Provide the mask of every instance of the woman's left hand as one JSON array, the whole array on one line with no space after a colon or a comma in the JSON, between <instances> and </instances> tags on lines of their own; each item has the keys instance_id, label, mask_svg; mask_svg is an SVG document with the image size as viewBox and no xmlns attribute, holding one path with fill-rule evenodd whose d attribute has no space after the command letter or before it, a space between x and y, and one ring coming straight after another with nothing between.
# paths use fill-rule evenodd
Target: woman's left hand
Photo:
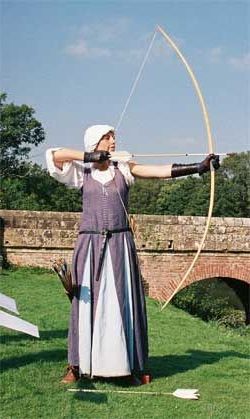
<instances>
[{"instance_id":1,"label":"woman's left hand","mask_svg":"<svg viewBox=\"0 0 250 419\"><path fill-rule=\"evenodd\" d=\"M212 162L213 167L216 171L220 166L219 157L219 155L215 155L214 153L210 153L202 162L199 163L198 171L199 175L203 175L202 174L207 172L210 171L210 162Z\"/></svg>"}]
</instances>

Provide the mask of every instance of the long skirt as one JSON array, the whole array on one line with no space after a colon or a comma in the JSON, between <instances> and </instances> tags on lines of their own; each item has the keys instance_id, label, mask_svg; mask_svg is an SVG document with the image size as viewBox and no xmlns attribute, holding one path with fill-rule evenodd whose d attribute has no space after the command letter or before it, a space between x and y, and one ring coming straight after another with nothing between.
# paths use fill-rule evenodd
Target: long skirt
<instances>
[{"instance_id":1,"label":"long skirt","mask_svg":"<svg viewBox=\"0 0 250 419\"><path fill-rule=\"evenodd\" d=\"M109 238L104 257L101 273L98 279L97 272L103 239L102 235L83 234L78 237L73 258L73 278L77 292L73 299L68 341L68 360L70 365L79 365L80 373L95 376L112 377L129 375L133 372L144 370L148 355L148 344L146 311L144 294L135 246L132 233L128 231L114 234Z\"/></svg>"}]
</instances>

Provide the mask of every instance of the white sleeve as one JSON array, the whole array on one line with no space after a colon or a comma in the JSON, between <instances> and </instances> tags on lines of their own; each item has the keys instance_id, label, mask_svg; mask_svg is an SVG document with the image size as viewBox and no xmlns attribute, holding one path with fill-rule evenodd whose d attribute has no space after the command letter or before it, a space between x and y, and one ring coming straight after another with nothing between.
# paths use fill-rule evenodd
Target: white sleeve
<instances>
[{"instance_id":1,"label":"white sleeve","mask_svg":"<svg viewBox=\"0 0 250 419\"><path fill-rule=\"evenodd\" d=\"M129 186L133 185L133 184L135 180L134 176L131 173L129 165L127 162L120 162L122 161L118 162L118 167L124 177L127 184Z\"/></svg>"},{"instance_id":2,"label":"white sleeve","mask_svg":"<svg viewBox=\"0 0 250 419\"><path fill-rule=\"evenodd\" d=\"M70 187L79 189L83 186L84 168L84 163L80 161L76 161L68 162L64 163L62 170L56 167L53 160L53 152L62 148L59 147L57 148L51 148L46 151L46 161L48 170L50 175L58 181L65 184Z\"/></svg>"}]
</instances>

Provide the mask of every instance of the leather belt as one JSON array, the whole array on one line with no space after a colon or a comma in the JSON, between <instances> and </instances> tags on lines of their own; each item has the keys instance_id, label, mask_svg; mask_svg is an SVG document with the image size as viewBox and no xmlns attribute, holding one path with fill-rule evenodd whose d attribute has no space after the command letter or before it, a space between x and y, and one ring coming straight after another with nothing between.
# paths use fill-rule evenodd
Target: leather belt
<instances>
[{"instance_id":1,"label":"leather belt","mask_svg":"<svg viewBox=\"0 0 250 419\"><path fill-rule=\"evenodd\" d=\"M105 253L108 241L112 236L112 234L120 233L121 232L132 231L130 227L125 227L123 228L117 229L113 229L93 230L81 230L80 229L79 234L98 234L103 236L103 240L102 243L100 256L97 273L96 277L96 281L99 281L102 269Z\"/></svg>"}]
</instances>

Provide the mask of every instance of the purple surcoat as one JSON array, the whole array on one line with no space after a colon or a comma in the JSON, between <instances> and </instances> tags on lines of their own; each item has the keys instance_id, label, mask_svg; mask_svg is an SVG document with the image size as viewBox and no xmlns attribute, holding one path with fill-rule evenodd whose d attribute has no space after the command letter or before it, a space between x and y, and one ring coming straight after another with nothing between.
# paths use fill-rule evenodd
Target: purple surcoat
<instances>
[{"instance_id":1,"label":"purple surcoat","mask_svg":"<svg viewBox=\"0 0 250 419\"><path fill-rule=\"evenodd\" d=\"M77 292L73 299L68 344L68 360L70 365L79 365L81 374L109 377L130 375L133 371L143 371L148 355L147 323L145 301L137 255L132 233L128 231L116 232L128 228L127 217L121 199L127 209L129 187L119 169L115 165L115 178L103 184L92 178L91 169L84 168L83 197L83 210L80 229L85 234L79 234L74 251L72 271ZM85 233L88 231L99 232L97 231L110 230L116 231L108 238L102 265L101 274L97 275L104 238L102 234Z\"/></svg>"}]
</instances>

